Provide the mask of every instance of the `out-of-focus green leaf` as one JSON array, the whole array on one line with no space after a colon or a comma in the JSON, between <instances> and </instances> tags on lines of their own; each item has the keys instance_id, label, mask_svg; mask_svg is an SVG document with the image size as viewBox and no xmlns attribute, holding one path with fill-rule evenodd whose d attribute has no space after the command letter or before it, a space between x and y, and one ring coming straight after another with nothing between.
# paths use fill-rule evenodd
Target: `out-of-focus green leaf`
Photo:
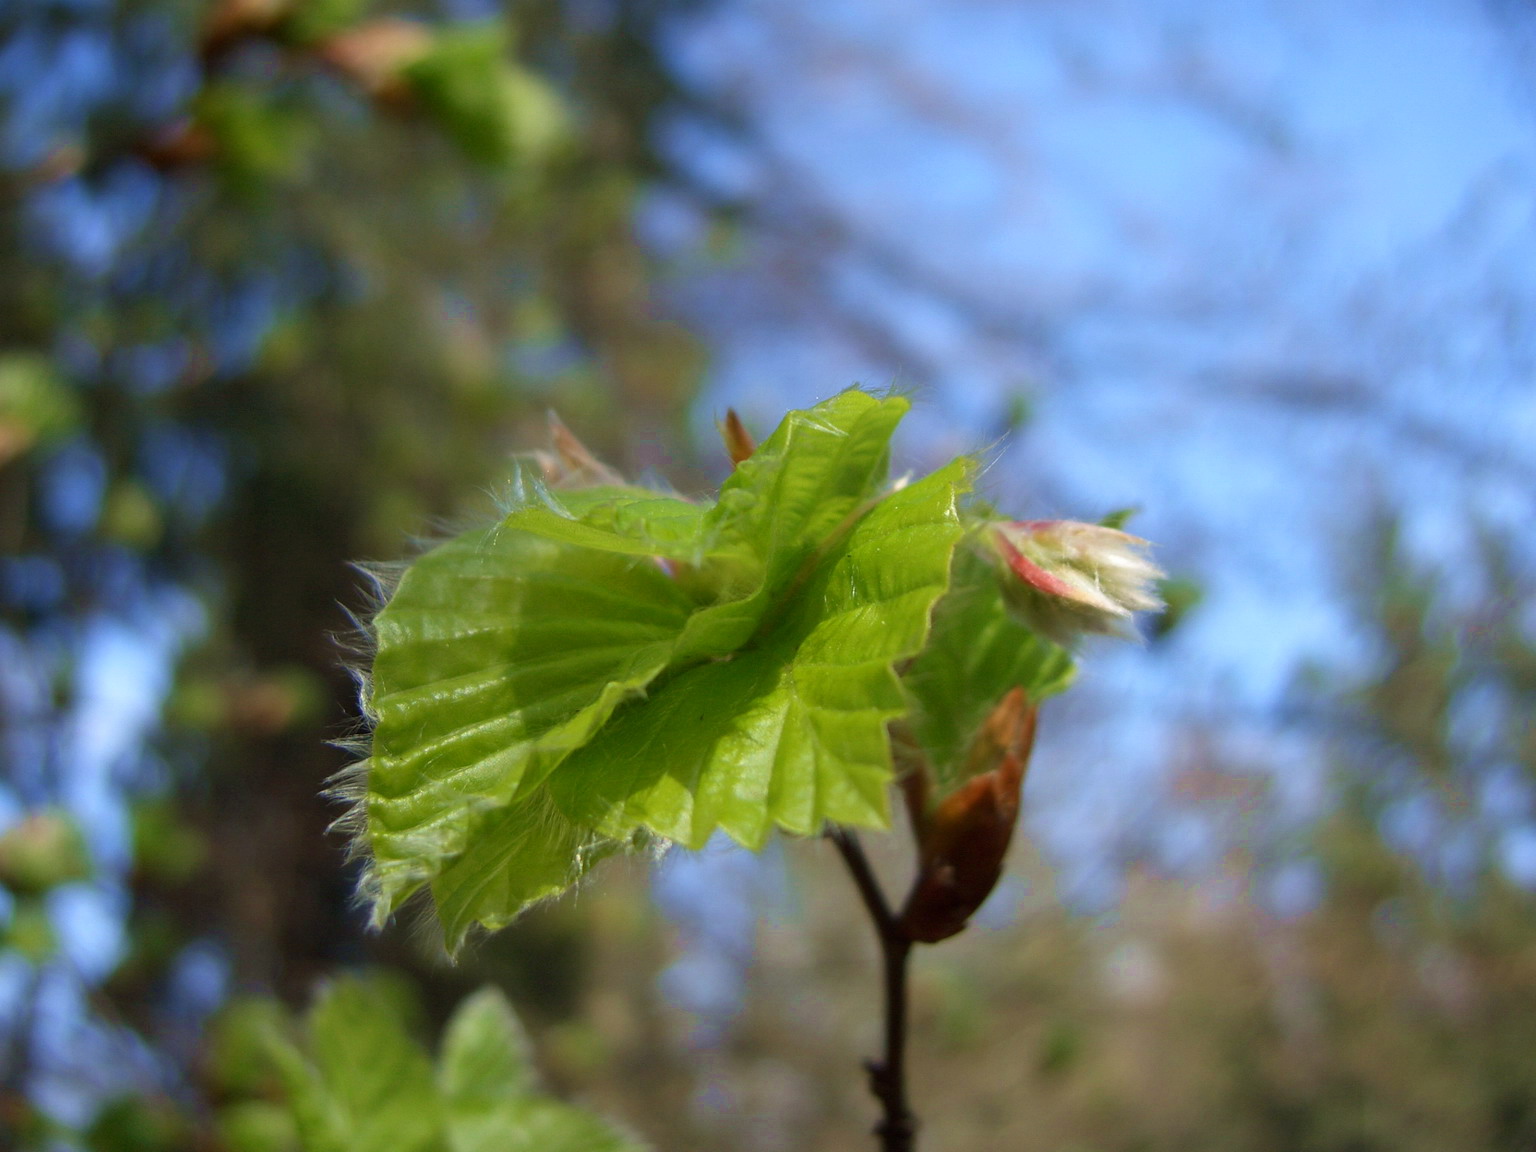
<instances>
[{"instance_id":1,"label":"out-of-focus green leaf","mask_svg":"<svg viewBox=\"0 0 1536 1152\"><path fill-rule=\"evenodd\" d=\"M640 1152L643 1146L598 1118L575 1108L547 1099L527 1099L476 1112L455 1113L450 1120L451 1152Z\"/></svg>"},{"instance_id":2,"label":"out-of-focus green leaf","mask_svg":"<svg viewBox=\"0 0 1536 1152\"><path fill-rule=\"evenodd\" d=\"M12 907L9 921L0 932L0 948L11 950L33 965L41 965L54 957L58 942L51 918L42 900L36 897L25 897L16 900Z\"/></svg>"},{"instance_id":3,"label":"out-of-focus green leaf","mask_svg":"<svg viewBox=\"0 0 1536 1152\"><path fill-rule=\"evenodd\" d=\"M372 5L372 0L298 0L290 4L284 15L281 26L284 38L300 44L310 44L335 34L363 17Z\"/></svg>"},{"instance_id":4,"label":"out-of-focus green leaf","mask_svg":"<svg viewBox=\"0 0 1536 1152\"><path fill-rule=\"evenodd\" d=\"M18 894L39 895L61 885L87 879L91 874L90 855L79 827L68 813L52 808L34 811L0 835L0 883Z\"/></svg>"},{"instance_id":5,"label":"out-of-focus green leaf","mask_svg":"<svg viewBox=\"0 0 1536 1152\"><path fill-rule=\"evenodd\" d=\"M1101 526L1118 530L1124 530L1125 526L1140 512L1140 507L1133 505L1115 509L1100 518L1098 522Z\"/></svg>"},{"instance_id":6,"label":"out-of-focus green leaf","mask_svg":"<svg viewBox=\"0 0 1536 1152\"><path fill-rule=\"evenodd\" d=\"M494 988L483 988L461 1003L450 1021L444 1035L439 1063L439 1087L453 1109L477 1107L510 1097L521 1096L533 1089L528 1041L507 999Z\"/></svg>"},{"instance_id":7,"label":"out-of-focus green leaf","mask_svg":"<svg viewBox=\"0 0 1536 1152\"><path fill-rule=\"evenodd\" d=\"M158 543L164 532L164 519L159 504L143 485L130 480L123 480L113 484L106 497L101 518L100 529L102 536L142 552Z\"/></svg>"},{"instance_id":8,"label":"out-of-focus green leaf","mask_svg":"<svg viewBox=\"0 0 1536 1152\"><path fill-rule=\"evenodd\" d=\"M463 1002L448 1026L439 1060L439 1081L448 1116L447 1125L452 1152L501 1152L508 1149L531 1152L630 1152L638 1147L599 1119L556 1101L536 1096L527 1043L511 1007L501 993L488 987Z\"/></svg>"},{"instance_id":9,"label":"out-of-focus green leaf","mask_svg":"<svg viewBox=\"0 0 1536 1152\"><path fill-rule=\"evenodd\" d=\"M1031 632L1009 613L992 566L968 546L956 550L951 590L935 607L931 640L902 677L912 702L909 724L942 792L962 782L969 741L998 701L1015 686L1023 687L1031 699L1036 701L1064 690L1071 681L1075 665L1068 652Z\"/></svg>"},{"instance_id":10,"label":"out-of-focus green leaf","mask_svg":"<svg viewBox=\"0 0 1536 1152\"><path fill-rule=\"evenodd\" d=\"M197 121L213 139L217 166L235 189L246 195L259 193L268 183L289 181L300 174L314 136L312 122L280 101L275 95L233 81L208 84L198 96L195 111Z\"/></svg>"},{"instance_id":11,"label":"out-of-focus green leaf","mask_svg":"<svg viewBox=\"0 0 1536 1152\"><path fill-rule=\"evenodd\" d=\"M260 1100L251 1100L232 1105L219 1111L217 1122L218 1133L224 1145L232 1152L300 1152L299 1134L290 1111L278 1104Z\"/></svg>"},{"instance_id":12,"label":"out-of-focus green leaf","mask_svg":"<svg viewBox=\"0 0 1536 1152\"><path fill-rule=\"evenodd\" d=\"M440 1105L429 1060L407 1030L397 991L379 982L352 979L334 982L324 990L307 1018L311 1055L324 1091L328 1136L335 1135L337 1152L434 1152L442 1147ZM311 1152L330 1152L315 1146Z\"/></svg>"},{"instance_id":13,"label":"out-of-focus green leaf","mask_svg":"<svg viewBox=\"0 0 1536 1152\"><path fill-rule=\"evenodd\" d=\"M255 997L241 997L228 1002L219 1012L209 1028L207 1071L212 1082L222 1093L254 1096L266 1093L275 1083L278 1070L273 1059L274 1046L292 1047L291 1028L285 1012L276 1001Z\"/></svg>"},{"instance_id":14,"label":"out-of-focus green leaf","mask_svg":"<svg viewBox=\"0 0 1536 1152\"><path fill-rule=\"evenodd\" d=\"M1152 639L1162 639L1177 629L1200 604L1204 597L1204 589L1200 582L1187 577L1174 576L1162 580L1158 587L1158 593L1165 605L1164 611L1150 621L1150 630Z\"/></svg>"},{"instance_id":15,"label":"out-of-focus green leaf","mask_svg":"<svg viewBox=\"0 0 1536 1152\"><path fill-rule=\"evenodd\" d=\"M23 455L34 447L67 434L79 424L79 406L73 394L48 357L31 353L0 353L0 465Z\"/></svg>"},{"instance_id":16,"label":"out-of-focus green leaf","mask_svg":"<svg viewBox=\"0 0 1536 1152\"><path fill-rule=\"evenodd\" d=\"M85 1134L86 1146L93 1152L177 1152L190 1146L192 1133L189 1123L168 1101L133 1097L121 1097L109 1101L100 1108Z\"/></svg>"},{"instance_id":17,"label":"out-of-focus green leaf","mask_svg":"<svg viewBox=\"0 0 1536 1152\"><path fill-rule=\"evenodd\" d=\"M639 1152L640 1146L595 1117L541 1094L532 1068L528 1044L509 1002L496 989L484 989L465 1000L448 1023L435 1069L424 1048L410 1035L408 1004L400 988L380 978L351 977L329 984L308 1015L302 1036L292 1035L277 1006L251 1002L219 1023L216 1069L227 1063L231 1038L264 1046L266 1061L281 1072L283 1091L275 1094L261 1084L245 1080L245 1093L261 1097L236 1101L221 1112L218 1125L227 1144L238 1152ZM220 1082L227 1092L239 1086L226 1074Z\"/></svg>"},{"instance_id":18,"label":"out-of-focus green leaf","mask_svg":"<svg viewBox=\"0 0 1536 1152\"><path fill-rule=\"evenodd\" d=\"M540 79L509 61L506 29L497 22L477 26L448 28L437 33L430 51L404 68L402 75L424 107L471 160L497 166L539 155L557 140L564 130L565 117L557 97Z\"/></svg>"},{"instance_id":19,"label":"out-of-focus green leaf","mask_svg":"<svg viewBox=\"0 0 1536 1152\"><path fill-rule=\"evenodd\" d=\"M141 874L168 883L181 883L191 878L202 865L207 855L207 844L203 836L178 816L175 806L166 799L151 799L133 805L131 825L135 869Z\"/></svg>"}]
</instances>

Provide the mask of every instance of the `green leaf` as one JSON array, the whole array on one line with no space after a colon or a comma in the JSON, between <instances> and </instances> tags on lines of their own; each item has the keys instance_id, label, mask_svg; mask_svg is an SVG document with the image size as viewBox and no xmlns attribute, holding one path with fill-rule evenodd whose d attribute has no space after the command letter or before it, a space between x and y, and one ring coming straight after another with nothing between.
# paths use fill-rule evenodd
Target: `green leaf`
<instances>
[{"instance_id":1,"label":"green leaf","mask_svg":"<svg viewBox=\"0 0 1536 1152\"><path fill-rule=\"evenodd\" d=\"M776 827L807 835L827 821L886 826L891 765L886 724L907 706L893 667L922 648L932 606L947 586L951 552L963 531L956 501L969 482L967 461L883 497L890 436L907 403L849 391L807 412L796 412L733 474L712 506L615 486L557 493L528 488L501 525L451 541L412 565L375 623L377 646L370 706L375 729L363 807L372 862L366 886L381 921L413 890L429 882L452 949L473 923L502 926L530 902L563 891L600 857L657 834L698 847L718 827L754 848Z\"/></svg>"},{"instance_id":2,"label":"green leaf","mask_svg":"<svg viewBox=\"0 0 1536 1152\"><path fill-rule=\"evenodd\" d=\"M663 670L693 605L656 564L638 557L574 548L499 526L462 536L425 555L406 572L395 595L373 623L378 645L370 706L376 726L368 769L366 810L371 854L370 878L380 919L464 849L470 828L487 811L509 803L521 786L537 784L569 751L585 742L624 699L639 693Z\"/></svg>"},{"instance_id":3,"label":"green leaf","mask_svg":"<svg viewBox=\"0 0 1536 1152\"><path fill-rule=\"evenodd\" d=\"M216 81L208 84L196 98L195 118L215 140L217 167L235 190L246 195L258 194L269 184L291 181L301 175L314 139L313 125L291 101L277 94L257 90L232 81Z\"/></svg>"},{"instance_id":4,"label":"green leaf","mask_svg":"<svg viewBox=\"0 0 1536 1152\"><path fill-rule=\"evenodd\" d=\"M84 1134L85 1143L91 1152L155 1152L188 1147L192 1139L191 1124L168 1099L120 1095L103 1104Z\"/></svg>"},{"instance_id":5,"label":"green leaf","mask_svg":"<svg viewBox=\"0 0 1536 1152\"><path fill-rule=\"evenodd\" d=\"M447 1029L440 1058L439 1083L448 1113L447 1127L451 1152L628 1152L639 1147L598 1119L554 1100L537 1097L527 1042L510 1004L499 991L487 987L466 1000L456 1012Z\"/></svg>"},{"instance_id":6,"label":"green leaf","mask_svg":"<svg viewBox=\"0 0 1536 1152\"><path fill-rule=\"evenodd\" d=\"M700 561L704 547L702 529L706 508L686 501L623 489L603 489L600 494L591 492L566 494L565 501L553 493L539 492L540 503L531 503L511 511L502 523L504 527L531 532L548 540L632 556L659 557L684 561Z\"/></svg>"},{"instance_id":7,"label":"green leaf","mask_svg":"<svg viewBox=\"0 0 1536 1152\"><path fill-rule=\"evenodd\" d=\"M312 1056L322 1098L325 1145L317 1145L306 1133L305 1146L312 1152L407 1152L436 1152L444 1146L441 1137L442 1116L429 1060L407 1029L399 992L377 980L344 979L327 986L310 1012L307 1020Z\"/></svg>"},{"instance_id":8,"label":"green leaf","mask_svg":"<svg viewBox=\"0 0 1536 1152\"><path fill-rule=\"evenodd\" d=\"M233 1152L299 1152L301 1147L297 1128L289 1111L281 1105L253 1099L220 1109L217 1118L217 1131L222 1146Z\"/></svg>"},{"instance_id":9,"label":"green leaf","mask_svg":"<svg viewBox=\"0 0 1536 1152\"><path fill-rule=\"evenodd\" d=\"M58 808L43 808L35 811L0 834L0 884L20 895L42 895L57 887L89 878L92 872L90 855L80 828L70 813Z\"/></svg>"},{"instance_id":10,"label":"green leaf","mask_svg":"<svg viewBox=\"0 0 1536 1152\"><path fill-rule=\"evenodd\" d=\"M718 503L709 518L711 524L728 528L744 539L766 561L768 592L777 592L814 549L821 546L877 496L889 469L889 439L910 405L903 397L878 398L850 389L810 410L791 412L751 457L741 463L722 486Z\"/></svg>"},{"instance_id":11,"label":"green leaf","mask_svg":"<svg viewBox=\"0 0 1536 1152\"><path fill-rule=\"evenodd\" d=\"M371 4L371 0L300 0L285 11L281 26L284 37L298 44L312 44L335 34L362 18Z\"/></svg>"},{"instance_id":12,"label":"green leaf","mask_svg":"<svg viewBox=\"0 0 1536 1152\"><path fill-rule=\"evenodd\" d=\"M946 586L950 553L961 534L955 499L967 479L967 464L959 462L875 504L818 562L782 623L730 660L697 666L662 684L643 701L626 707L550 778L555 801L574 823L620 837L642 827L697 849L718 826L747 847L760 847L774 826L809 835L827 821L882 827L889 825L887 786L892 773L886 726L906 705L891 665L918 652L926 636L930 608Z\"/></svg>"},{"instance_id":13,"label":"green leaf","mask_svg":"<svg viewBox=\"0 0 1536 1152\"><path fill-rule=\"evenodd\" d=\"M0 355L0 465L22 455L37 445L61 438L74 430L80 422L79 407L74 395L49 358L40 354L12 352Z\"/></svg>"},{"instance_id":14,"label":"green leaf","mask_svg":"<svg viewBox=\"0 0 1536 1152\"><path fill-rule=\"evenodd\" d=\"M554 804L546 784L500 809L484 814L474 828L463 853L452 860L432 882L433 899L450 953L457 951L471 926L478 924L492 930L507 926L525 907L569 889L596 863L626 845L571 822Z\"/></svg>"},{"instance_id":15,"label":"green leaf","mask_svg":"<svg viewBox=\"0 0 1536 1152\"><path fill-rule=\"evenodd\" d=\"M462 1001L446 1028L440 1058L439 1083L444 1096L454 1108L481 1104L528 1093L534 1089L528 1041L513 1010L503 994L488 986Z\"/></svg>"},{"instance_id":16,"label":"green leaf","mask_svg":"<svg viewBox=\"0 0 1536 1152\"><path fill-rule=\"evenodd\" d=\"M39 967L56 957L58 941L51 917L41 899L35 896L24 896L13 903L8 921L0 931L0 950L13 951L32 965Z\"/></svg>"},{"instance_id":17,"label":"green leaf","mask_svg":"<svg viewBox=\"0 0 1536 1152\"><path fill-rule=\"evenodd\" d=\"M570 1106L547 1099L528 1099L505 1104L476 1114L456 1114L450 1122L451 1152L643 1152L644 1146L598 1118Z\"/></svg>"},{"instance_id":18,"label":"green leaf","mask_svg":"<svg viewBox=\"0 0 1536 1152\"><path fill-rule=\"evenodd\" d=\"M911 701L909 726L934 773L942 794L963 782L966 754L972 737L995 704L1015 686L1021 686L1036 701L1066 689L1075 670L1070 654L1019 624L1009 612L992 565L967 546L956 550L950 590L934 609L932 633L927 645L902 677Z\"/></svg>"},{"instance_id":19,"label":"green leaf","mask_svg":"<svg viewBox=\"0 0 1536 1152\"><path fill-rule=\"evenodd\" d=\"M446 1029L436 1069L407 1026L410 1004L403 988L384 978L350 978L336 981L324 989L307 1018L302 1047L272 1013L252 1008L245 1022L263 1036L268 1060L280 1070L284 1099L237 1102L221 1111L220 1126L231 1147L252 1152L286 1152L290 1147L309 1152L642 1152L641 1146L617 1133L605 1122L539 1093L526 1041L511 1007L499 991L487 988L464 1000Z\"/></svg>"},{"instance_id":20,"label":"green leaf","mask_svg":"<svg viewBox=\"0 0 1536 1152\"><path fill-rule=\"evenodd\" d=\"M564 132L565 116L557 96L538 77L508 61L507 35L503 25L491 22L477 26L448 28L438 32L428 53L407 66L402 73L424 106L469 158L490 165L503 165L516 159L536 156L549 148Z\"/></svg>"},{"instance_id":21,"label":"green leaf","mask_svg":"<svg viewBox=\"0 0 1536 1152\"><path fill-rule=\"evenodd\" d=\"M289 1021L281 1005L271 999L241 996L228 1002L219 1012L210 1029L206 1068L207 1076L220 1095L263 1095L276 1078L278 1070L274 1062L274 1047L283 1047L296 1052L289 1036Z\"/></svg>"}]
</instances>

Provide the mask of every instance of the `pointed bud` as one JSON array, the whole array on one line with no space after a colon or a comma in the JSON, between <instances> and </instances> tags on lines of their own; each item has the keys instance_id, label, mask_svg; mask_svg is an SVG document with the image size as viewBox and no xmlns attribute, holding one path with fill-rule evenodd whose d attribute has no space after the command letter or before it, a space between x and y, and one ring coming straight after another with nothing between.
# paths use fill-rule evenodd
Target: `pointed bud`
<instances>
[{"instance_id":1,"label":"pointed bud","mask_svg":"<svg viewBox=\"0 0 1536 1152\"><path fill-rule=\"evenodd\" d=\"M1162 608L1154 583L1165 574L1147 557L1148 542L1117 529L1073 521L999 521L985 527L985 540L1004 567L1004 593L1010 605L1030 627L1059 644L1070 645L1086 632L1127 636L1133 613Z\"/></svg>"},{"instance_id":2,"label":"pointed bud","mask_svg":"<svg viewBox=\"0 0 1536 1152\"><path fill-rule=\"evenodd\" d=\"M932 944L961 932L997 884L1018 816L1021 790L1034 738L1037 711L1021 688L1015 687L997 703L973 741L967 760L968 780L926 813L913 812L919 845L919 871L898 922L910 940ZM914 794L908 791L908 804L914 804Z\"/></svg>"},{"instance_id":3,"label":"pointed bud","mask_svg":"<svg viewBox=\"0 0 1536 1152\"><path fill-rule=\"evenodd\" d=\"M738 465L752 456L756 447L755 441L734 409L728 409L725 418L718 426L728 455L734 465Z\"/></svg>"},{"instance_id":4,"label":"pointed bud","mask_svg":"<svg viewBox=\"0 0 1536 1152\"><path fill-rule=\"evenodd\" d=\"M622 486L626 483L618 472L601 461L551 412L548 417L550 448L533 454L549 488L575 488L597 486Z\"/></svg>"}]
</instances>

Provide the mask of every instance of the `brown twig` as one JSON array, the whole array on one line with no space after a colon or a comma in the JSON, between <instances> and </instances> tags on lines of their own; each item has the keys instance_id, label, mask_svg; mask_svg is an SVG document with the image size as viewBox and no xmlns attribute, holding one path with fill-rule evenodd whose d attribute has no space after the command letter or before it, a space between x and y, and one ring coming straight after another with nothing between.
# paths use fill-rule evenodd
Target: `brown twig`
<instances>
[{"instance_id":1,"label":"brown twig","mask_svg":"<svg viewBox=\"0 0 1536 1152\"><path fill-rule=\"evenodd\" d=\"M907 971L912 942L905 934L883 893L854 831L832 824L827 834L842 856L875 927L883 958L885 1025L885 1046L883 1060L866 1062L871 1091L883 1107L883 1118L874 1130L880 1141L881 1152L914 1152L917 1121L908 1104L905 1080L905 1050L907 1027Z\"/></svg>"}]
</instances>

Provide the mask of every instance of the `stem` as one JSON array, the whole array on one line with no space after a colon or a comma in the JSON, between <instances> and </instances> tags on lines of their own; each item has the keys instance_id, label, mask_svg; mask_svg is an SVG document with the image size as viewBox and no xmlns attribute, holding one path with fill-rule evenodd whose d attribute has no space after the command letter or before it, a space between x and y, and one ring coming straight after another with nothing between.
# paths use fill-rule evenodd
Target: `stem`
<instances>
[{"instance_id":1,"label":"stem","mask_svg":"<svg viewBox=\"0 0 1536 1152\"><path fill-rule=\"evenodd\" d=\"M845 862L874 925L881 948L884 980L885 1044L883 1060L865 1062L871 1091L883 1108L883 1118L874 1130L883 1152L914 1152L917 1121L907 1102L905 1075L905 1050L907 1027L907 971L912 942L903 932L884 895L854 831L834 825L827 832Z\"/></svg>"}]
</instances>

